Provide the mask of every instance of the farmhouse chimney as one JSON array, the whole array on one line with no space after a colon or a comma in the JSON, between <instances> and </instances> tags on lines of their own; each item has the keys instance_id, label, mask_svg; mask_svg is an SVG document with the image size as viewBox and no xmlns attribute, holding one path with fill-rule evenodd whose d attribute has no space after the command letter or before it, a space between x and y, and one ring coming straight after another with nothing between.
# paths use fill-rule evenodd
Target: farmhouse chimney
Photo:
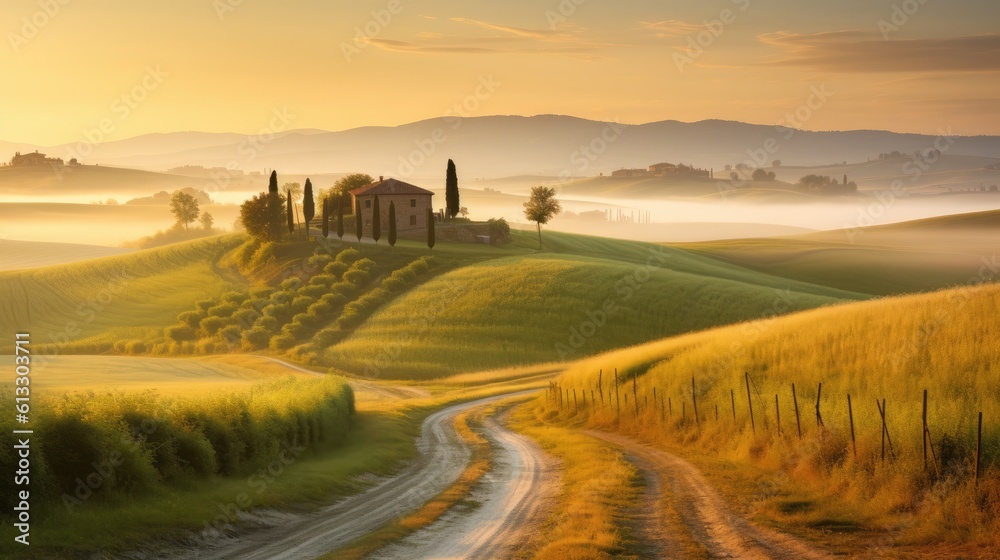
<instances>
[{"instance_id":1,"label":"farmhouse chimney","mask_svg":"<svg viewBox=\"0 0 1000 560\"><path fill-rule=\"evenodd\" d=\"M380 176L379 179L380 183L381 182L384 180L383 176Z\"/></svg>"}]
</instances>

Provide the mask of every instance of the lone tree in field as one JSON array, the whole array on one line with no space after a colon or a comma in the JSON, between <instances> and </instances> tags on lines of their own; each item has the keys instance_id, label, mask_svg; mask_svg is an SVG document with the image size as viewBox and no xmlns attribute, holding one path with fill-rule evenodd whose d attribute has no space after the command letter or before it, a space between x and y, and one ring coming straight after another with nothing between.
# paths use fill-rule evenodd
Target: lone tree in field
<instances>
[{"instance_id":1,"label":"lone tree in field","mask_svg":"<svg viewBox=\"0 0 1000 560\"><path fill-rule=\"evenodd\" d=\"M435 223L433 211L429 208L427 210L427 244L430 249L433 249L436 241L435 238Z\"/></svg>"},{"instance_id":2,"label":"lone tree in field","mask_svg":"<svg viewBox=\"0 0 1000 560\"><path fill-rule=\"evenodd\" d=\"M372 218L372 237L376 244L381 236L381 225L379 197L375 194L372 209L373 213Z\"/></svg>"},{"instance_id":3,"label":"lone tree in field","mask_svg":"<svg viewBox=\"0 0 1000 560\"><path fill-rule=\"evenodd\" d=\"M546 224L555 216L561 212L561 204L555 198L556 192L553 187L538 186L532 188L529 201L524 203L524 213L527 219L536 222L537 226L539 241L539 250L542 250L541 225Z\"/></svg>"},{"instance_id":4,"label":"lone tree in field","mask_svg":"<svg viewBox=\"0 0 1000 560\"><path fill-rule=\"evenodd\" d=\"M344 207L342 199L338 197L337 200L337 216L338 219L337 224L337 235L341 242L343 238L344 234Z\"/></svg>"},{"instance_id":5,"label":"lone tree in field","mask_svg":"<svg viewBox=\"0 0 1000 560\"><path fill-rule=\"evenodd\" d=\"M388 228L388 236L387 240L390 247L394 247L397 239L396 222L396 215L394 202L390 201L388 216L389 221Z\"/></svg>"},{"instance_id":6,"label":"lone tree in field","mask_svg":"<svg viewBox=\"0 0 1000 560\"><path fill-rule=\"evenodd\" d=\"M449 158L447 167L446 184L446 214L449 219L453 218L460 212L459 191L458 180L456 167L453 161Z\"/></svg>"},{"instance_id":7,"label":"lone tree in field","mask_svg":"<svg viewBox=\"0 0 1000 560\"><path fill-rule=\"evenodd\" d=\"M248 234L261 241L276 241L280 239L283 227L283 222L285 218L285 210L283 200L277 192L273 193L260 193L260 194L244 202L241 207L240 222Z\"/></svg>"},{"instance_id":8,"label":"lone tree in field","mask_svg":"<svg viewBox=\"0 0 1000 560\"><path fill-rule=\"evenodd\" d=\"M307 178L305 184L302 204L303 216L305 222L306 240L309 241L310 229L310 222L315 216L315 207L312 184L309 178Z\"/></svg>"},{"instance_id":9,"label":"lone tree in field","mask_svg":"<svg viewBox=\"0 0 1000 560\"><path fill-rule=\"evenodd\" d=\"M295 224L293 210L292 194L290 190L287 193L287 225L290 236L294 234Z\"/></svg>"},{"instance_id":10,"label":"lone tree in field","mask_svg":"<svg viewBox=\"0 0 1000 560\"><path fill-rule=\"evenodd\" d=\"M199 222L205 231L212 231L214 224L214 219L212 215L208 212L204 212L200 217Z\"/></svg>"},{"instance_id":11,"label":"lone tree in field","mask_svg":"<svg viewBox=\"0 0 1000 560\"><path fill-rule=\"evenodd\" d=\"M363 234L363 223L361 211L360 199L356 204L355 209L355 224L357 239L360 244Z\"/></svg>"},{"instance_id":12,"label":"lone tree in field","mask_svg":"<svg viewBox=\"0 0 1000 560\"><path fill-rule=\"evenodd\" d=\"M276 171L272 171L271 175L270 175L268 191L271 194L275 194L275 195L279 194L278 187L277 176Z\"/></svg>"},{"instance_id":13,"label":"lone tree in field","mask_svg":"<svg viewBox=\"0 0 1000 560\"><path fill-rule=\"evenodd\" d=\"M182 224L187 232L188 224L196 220L199 215L199 205L197 200L186 192L176 191L171 198L170 210L176 218L178 226Z\"/></svg>"},{"instance_id":14,"label":"lone tree in field","mask_svg":"<svg viewBox=\"0 0 1000 560\"><path fill-rule=\"evenodd\" d=\"M322 231L323 239L326 240L329 235L329 198L322 198L322 211L321 215L322 223Z\"/></svg>"}]
</instances>

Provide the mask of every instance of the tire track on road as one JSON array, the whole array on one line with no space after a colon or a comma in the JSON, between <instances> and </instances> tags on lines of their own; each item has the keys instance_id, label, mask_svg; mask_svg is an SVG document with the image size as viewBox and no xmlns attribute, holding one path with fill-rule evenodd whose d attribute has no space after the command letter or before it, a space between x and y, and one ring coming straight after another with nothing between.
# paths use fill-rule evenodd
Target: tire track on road
<instances>
[{"instance_id":1,"label":"tire track on road","mask_svg":"<svg viewBox=\"0 0 1000 560\"><path fill-rule=\"evenodd\" d=\"M660 477L672 505L690 536L713 558L825 560L832 557L790 536L781 534L758 526L730 511L724 499L715 491L697 468L683 459L661 450L650 447L618 434L587 430L585 434L617 446L627 454L638 459L632 463L648 477ZM658 512L646 521L646 529L652 542L663 539L672 529L662 522L668 517L662 496L651 506Z\"/></svg>"}]
</instances>

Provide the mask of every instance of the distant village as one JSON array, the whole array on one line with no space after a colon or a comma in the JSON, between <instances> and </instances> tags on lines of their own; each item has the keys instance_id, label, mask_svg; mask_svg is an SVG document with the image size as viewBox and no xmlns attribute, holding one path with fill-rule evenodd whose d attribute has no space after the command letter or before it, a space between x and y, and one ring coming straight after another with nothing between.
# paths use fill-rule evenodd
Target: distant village
<instances>
[{"instance_id":1,"label":"distant village","mask_svg":"<svg viewBox=\"0 0 1000 560\"><path fill-rule=\"evenodd\" d=\"M693 177L704 177L711 178L713 174L711 170L700 169L683 164L660 163L651 165L646 169L639 168L635 169L621 169L612 172L610 177L614 179L623 178L652 177L680 176Z\"/></svg>"}]
</instances>

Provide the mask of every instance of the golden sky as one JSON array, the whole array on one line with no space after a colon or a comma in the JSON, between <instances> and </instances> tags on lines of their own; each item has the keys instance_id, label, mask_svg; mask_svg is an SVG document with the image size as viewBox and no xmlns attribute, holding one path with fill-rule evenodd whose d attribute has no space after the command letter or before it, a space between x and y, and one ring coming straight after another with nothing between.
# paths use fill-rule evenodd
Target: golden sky
<instances>
[{"instance_id":1,"label":"golden sky","mask_svg":"<svg viewBox=\"0 0 1000 560\"><path fill-rule=\"evenodd\" d=\"M1000 134L1000 3L993 0L714 0L562 0L486 2L451 0L174 0L167 2L109 0L5 0L0 9L6 45L1 47L0 140L48 145L79 141L104 126L99 136L108 142L146 133L184 130L254 133L270 125L275 110L294 115L287 127L335 130L371 125L396 125L447 114L481 115L554 113L629 123L676 120L726 119L773 125L811 101L810 118L796 124L809 130L877 129L929 133L950 128L954 134ZM811 91L827 92L819 103Z\"/></svg>"}]
</instances>

